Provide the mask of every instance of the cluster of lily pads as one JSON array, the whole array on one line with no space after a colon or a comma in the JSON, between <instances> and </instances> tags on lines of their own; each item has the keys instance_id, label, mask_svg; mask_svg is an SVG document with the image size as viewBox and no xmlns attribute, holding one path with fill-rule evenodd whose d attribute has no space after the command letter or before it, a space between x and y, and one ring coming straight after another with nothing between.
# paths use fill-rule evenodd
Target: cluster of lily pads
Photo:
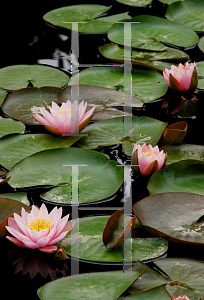
<instances>
[{"instance_id":1,"label":"cluster of lily pads","mask_svg":"<svg viewBox=\"0 0 204 300\"><path fill-rule=\"evenodd\" d=\"M59 8L46 13L43 18L49 24L60 30L71 30L74 22L78 24L77 32L85 34L107 33L110 43L100 46L98 52L107 59L107 65L88 67L71 77L58 69L41 65L20 65L10 66L0 69L0 93L2 116L0 120L0 160L2 180L2 189L9 186L11 193L2 193L0 199L0 237L6 236L15 245L26 248L39 249L45 252L56 252L59 247L63 254L84 261L125 266L129 265L129 269L117 271L77 274L53 281L39 288L38 295L40 299L76 299L76 291L86 299L171 299L197 300L204 297L204 279L203 262L186 258L167 258L157 259L151 268L145 263L167 253L169 241L203 246L204 242L203 229L204 191L203 183L204 175L204 146L182 143L188 131L188 121L192 118L186 118L174 123L145 116L145 104L160 98L165 108L164 96L169 95L168 105L174 102L174 95L180 101L173 113L190 110L190 117L194 113L202 100L196 98L198 93L204 89L204 61L193 62L185 50L196 45L204 53L203 38L198 39L204 28L203 19L199 19L199 13L204 7L203 1L184 0L179 2L171 1L160 1L169 5L164 18L147 15L131 16L128 12L110 15L108 11L114 8L101 5L76 5ZM112 197L122 189L123 194L113 215L91 216L69 221L67 225L68 214L75 205L79 209L92 207L105 201L109 207ZM148 196L139 201L131 195L131 186L127 187L128 177L143 181L148 191ZM123 66L130 63L134 65L131 74L132 91L125 88ZM126 197L125 193L130 193L134 216L125 214L123 210L123 201ZM152 1L122 0L118 2L131 6L150 5ZM121 145L121 153L114 154L116 159L110 158L106 150L116 145ZM125 37L125 23L131 23L131 44ZM125 111L124 102L131 95L132 114ZM29 194L35 194L36 190L40 196L40 202L30 202ZM72 98L72 89L77 87L78 83L78 102ZM44 203L53 209L49 214ZM125 130L128 123L131 131ZM140 232L146 232L145 238ZM128 297L123 297L125 290ZM196 19L192 12L198 15ZM138 108L140 115L136 114Z\"/></svg>"}]
</instances>

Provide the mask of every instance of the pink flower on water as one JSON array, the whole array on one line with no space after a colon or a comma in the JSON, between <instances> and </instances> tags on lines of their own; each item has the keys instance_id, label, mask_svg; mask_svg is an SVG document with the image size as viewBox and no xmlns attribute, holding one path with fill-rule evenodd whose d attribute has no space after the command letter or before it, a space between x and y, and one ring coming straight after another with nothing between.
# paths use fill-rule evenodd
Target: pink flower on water
<instances>
[{"instance_id":1,"label":"pink flower on water","mask_svg":"<svg viewBox=\"0 0 204 300\"><path fill-rule=\"evenodd\" d=\"M64 216L66 217L61 218L62 214L62 208L55 207L49 214L46 207L43 203L39 209L33 205L30 213L26 212L23 207L21 211L21 216L14 213L14 218L8 217L8 226L5 228L15 237L7 236L5 237L15 244L21 247L34 249L38 248L42 251L51 253L57 250L57 246L54 244L62 240L71 230L75 224L73 225L70 224L66 225L69 215Z\"/></svg>"},{"instance_id":2,"label":"pink flower on water","mask_svg":"<svg viewBox=\"0 0 204 300\"><path fill-rule=\"evenodd\" d=\"M191 300L185 295L177 297L174 295L172 299L173 300Z\"/></svg>"},{"instance_id":3,"label":"pink flower on water","mask_svg":"<svg viewBox=\"0 0 204 300\"><path fill-rule=\"evenodd\" d=\"M54 134L58 135L67 134L75 134L79 132L84 129L91 119L95 109L94 107L85 113L87 105L86 101L85 105L83 100L79 105L76 99L72 104L69 100L65 103L62 103L61 108L54 102L52 102L52 106L49 113L46 109L41 107L39 108L42 115L36 114L32 114L33 117L49 131Z\"/></svg>"},{"instance_id":4,"label":"pink flower on water","mask_svg":"<svg viewBox=\"0 0 204 300\"><path fill-rule=\"evenodd\" d=\"M163 70L163 75L165 80L171 89L172 89L178 92L186 92L197 87L198 83L197 67L195 63L191 63L191 65L187 62L185 62L184 65L180 64L179 63L179 67L177 67L173 65L171 66L171 70L168 70L166 67L164 71Z\"/></svg>"},{"instance_id":5,"label":"pink flower on water","mask_svg":"<svg viewBox=\"0 0 204 300\"><path fill-rule=\"evenodd\" d=\"M151 145L145 144L141 146L136 143L133 149L132 154L132 158L131 162L132 168L135 172L139 172L144 176L150 176L158 170L161 169L164 164L166 160L167 153L164 153L162 149L160 152L158 146L152 147Z\"/></svg>"}]
</instances>

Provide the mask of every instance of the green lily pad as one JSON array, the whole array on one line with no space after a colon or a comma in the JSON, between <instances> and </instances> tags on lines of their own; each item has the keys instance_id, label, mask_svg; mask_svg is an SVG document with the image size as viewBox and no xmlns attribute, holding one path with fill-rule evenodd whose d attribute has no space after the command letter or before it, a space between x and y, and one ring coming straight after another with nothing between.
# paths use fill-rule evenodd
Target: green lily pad
<instances>
[{"instance_id":1,"label":"green lily pad","mask_svg":"<svg viewBox=\"0 0 204 300\"><path fill-rule=\"evenodd\" d=\"M111 7L104 6L95 4L96 5L86 4L82 4L78 5L74 5L65 7L58 8L47 13L43 17L44 20L51 24L60 28L65 28L70 30L72 29L74 30L72 26L72 22L78 22L78 31L84 33L103 33L107 32L114 23L123 19L132 19L127 13L123 13L106 17L102 17L98 18L97 17L108 11Z\"/></svg>"},{"instance_id":2,"label":"green lily pad","mask_svg":"<svg viewBox=\"0 0 204 300\"><path fill-rule=\"evenodd\" d=\"M167 47L160 42L165 42L176 46L183 47L190 47L194 45L198 42L199 38L197 34L193 31L185 26L182 25L163 18L147 15L141 15L134 17L129 21L133 22L137 21L141 23L132 23L132 47L134 48L150 50L157 51L164 51ZM113 42L124 46L124 24L119 22L112 26L108 33L108 38ZM130 46L128 43L126 46Z\"/></svg>"},{"instance_id":3,"label":"green lily pad","mask_svg":"<svg viewBox=\"0 0 204 300\"><path fill-rule=\"evenodd\" d=\"M204 213L204 197L200 195L184 192L179 193L177 192L170 193L161 193L152 195L134 204L133 209L137 217L147 230L154 234L158 236L169 236L169 239L175 241L185 243L196 244L200 244L204 245L204 237L203 233L204 229L203 217Z\"/></svg>"},{"instance_id":4,"label":"green lily pad","mask_svg":"<svg viewBox=\"0 0 204 300\"><path fill-rule=\"evenodd\" d=\"M171 296L175 295L177 296L186 294L190 300L197 300L204 297L204 263L200 261L182 258L165 258L163 259L157 260L156 265L160 268L172 279L173 283L167 284L166 288L168 292Z\"/></svg>"},{"instance_id":5,"label":"green lily pad","mask_svg":"<svg viewBox=\"0 0 204 300\"><path fill-rule=\"evenodd\" d=\"M204 77L204 61L198 61L200 62L196 62L198 72L198 76L200 76Z\"/></svg>"},{"instance_id":6,"label":"green lily pad","mask_svg":"<svg viewBox=\"0 0 204 300\"><path fill-rule=\"evenodd\" d=\"M167 157L166 164L168 165L177 162L181 160L192 159L204 161L204 147L203 145L183 144L179 144L177 145L167 145L163 146L160 150L162 150L165 152L167 152Z\"/></svg>"},{"instance_id":7,"label":"green lily pad","mask_svg":"<svg viewBox=\"0 0 204 300\"><path fill-rule=\"evenodd\" d=\"M70 165L79 166L78 181L79 194L78 195L79 203L81 201L92 202L101 200L111 196L119 189L123 181L123 168L116 167L116 161L111 161L104 155L95 151L76 148L44 150L28 157L16 164L9 172L7 176L11 176L9 183L12 187L19 188L43 185L54 185L58 186L63 185L68 187L67 198L71 199L72 168Z\"/></svg>"},{"instance_id":8,"label":"green lily pad","mask_svg":"<svg viewBox=\"0 0 204 300\"><path fill-rule=\"evenodd\" d=\"M78 85L79 93L79 102L83 100L87 103L87 107L86 112L90 109L95 106L94 114L92 118L93 121L98 121L119 116L123 116L123 111L114 108L115 106L119 106L123 107L123 97L127 97L126 93L125 96L123 92L103 87L86 85ZM57 94L57 98L60 103L65 102L68 100L71 100L71 92L73 85L67 87L61 91ZM131 101L133 107L143 107L143 102L139 98L132 96Z\"/></svg>"},{"instance_id":9,"label":"green lily pad","mask_svg":"<svg viewBox=\"0 0 204 300\"><path fill-rule=\"evenodd\" d=\"M204 78L202 79L198 79L198 84L197 88L199 89L203 89L204 91Z\"/></svg>"},{"instance_id":10,"label":"green lily pad","mask_svg":"<svg viewBox=\"0 0 204 300\"><path fill-rule=\"evenodd\" d=\"M28 206L29 208L30 204L30 203L27 197L27 193L22 192L18 193L19 192L15 193L6 193L0 194L1 197L8 198L18 201Z\"/></svg>"},{"instance_id":11,"label":"green lily pad","mask_svg":"<svg viewBox=\"0 0 204 300\"><path fill-rule=\"evenodd\" d=\"M204 31L204 4L203 0L196 0L198 1L190 0L186 0L184 1L179 1L172 4L168 7L165 17L170 20L182 24L195 31L201 32Z\"/></svg>"},{"instance_id":12,"label":"green lily pad","mask_svg":"<svg viewBox=\"0 0 204 300\"><path fill-rule=\"evenodd\" d=\"M5 97L6 97L7 93L7 91L1 88L0 89L0 106L1 106L3 102Z\"/></svg>"},{"instance_id":13,"label":"green lily pad","mask_svg":"<svg viewBox=\"0 0 204 300\"><path fill-rule=\"evenodd\" d=\"M149 67L154 69L158 71L162 71L166 68L170 69L172 65L172 63L168 62L164 62L161 60L175 60L188 59L189 57L187 54L179 50L171 48L168 48L164 51L157 52L149 51L144 51L140 50L132 49L132 63L136 65L141 65ZM124 51L123 47L116 44L106 44L104 45L99 47L99 50L102 55L107 58L120 63L123 63L124 57Z\"/></svg>"},{"instance_id":14,"label":"green lily pad","mask_svg":"<svg viewBox=\"0 0 204 300\"><path fill-rule=\"evenodd\" d=\"M16 65L10 66L0 69L0 87L9 90L15 90L27 87L28 83L32 83L34 87L51 86L62 87L66 85L70 77L63 72L58 69L48 66L42 65L34 65Z\"/></svg>"},{"instance_id":15,"label":"green lily pad","mask_svg":"<svg viewBox=\"0 0 204 300\"><path fill-rule=\"evenodd\" d=\"M40 113L39 107L44 107L44 102L51 106L52 105L52 101L57 102L57 93L62 89L55 87L43 87L39 88L35 87L26 88L20 89L9 94L6 98L1 108L5 114L12 118L26 123L33 124L40 124L32 117L32 113Z\"/></svg>"},{"instance_id":16,"label":"green lily pad","mask_svg":"<svg viewBox=\"0 0 204 300\"><path fill-rule=\"evenodd\" d=\"M98 262L118 262L123 263L123 243L112 249L108 249L103 245L102 237L103 231L110 216L95 216L93 217L87 217L79 219L79 229L77 233L70 234L59 243L58 244L64 248L66 254L71 255L74 253L79 253L79 257L80 259ZM132 251L132 261L142 260L146 260L157 257L165 253L167 249L168 245L168 241L166 239L154 237L155 238L133 238L132 241L132 249L125 249L124 251ZM128 238L129 244L131 246L131 240ZM74 250L78 248L79 246L79 251Z\"/></svg>"},{"instance_id":17,"label":"green lily pad","mask_svg":"<svg viewBox=\"0 0 204 300\"><path fill-rule=\"evenodd\" d=\"M150 193L150 194L154 194L168 192L184 192L195 193L200 195L204 195L204 188L203 184L204 178L204 162L197 160L190 159L188 160L182 160L178 162L169 165L163 170L158 171L151 177L147 187Z\"/></svg>"},{"instance_id":18,"label":"green lily pad","mask_svg":"<svg viewBox=\"0 0 204 300\"><path fill-rule=\"evenodd\" d=\"M131 274L129 271L125 278L122 270L120 271L105 272L89 273L79 274L70 276L53 281L46 284L38 289L37 294L41 300L76 300L76 297L78 297L89 300L99 300L103 299L110 300L114 300L118 298L141 274L135 271Z\"/></svg>"},{"instance_id":19,"label":"green lily pad","mask_svg":"<svg viewBox=\"0 0 204 300\"><path fill-rule=\"evenodd\" d=\"M139 6L137 7L142 6L146 6L151 4L153 0L117 0L117 2L125 4L131 6Z\"/></svg>"},{"instance_id":20,"label":"green lily pad","mask_svg":"<svg viewBox=\"0 0 204 300\"><path fill-rule=\"evenodd\" d=\"M4 137L0 139L0 164L8 170L21 160L35 153L43 150L59 148L68 148L80 138L80 136L70 136L68 137L56 136L49 134L26 134L24 135L16 134L14 135L9 135Z\"/></svg>"},{"instance_id":21,"label":"green lily pad","mask_svg":"<svg viewBox=\"0 0 204 300\"><path fill-rule=\"evenodd\" d=\"M113 118L98 122L90 125L81 132L84 134L88 133L88 135L81 138L77 143L80 147L88 149L96 149L102 147L119 144L122 144L124 152L128 155L132 155L132 150L136 142L142 145L142 144L146 142L150 145L155 146L159 140L163 131L167 124L152 118L146 117L139 117L133 116L132 118L126 117L127 122L132 122L132 130L131 135L126 135L123 133L124 127L124 122L122 117Z\"/></svg>"},{"instance_id":22,"label":"green lily pad","mask_svg":"<svg viewBox=\"0 0 204 300\"><path fill-rule=\"evenodd\" d=\"M162 75L158 72L149 68L141 66L134 66L132 69L132 95L137 97L144 102L148 102L156 99L161 97L167 92L168 86L165 81ZM85 69L79 72L79 85L90 85L99 86L121 91L124 92L124 73L122 67L93 67ZM78 85L78 74L75 74L72 78L72 84ZM129 92L131 95L131 90ZM131 83L131 77L130 80Z\"/></svg>"},{"instance_id":23,"label":"green lily pad","mask_svg":"<svg viewBox=\"0 0 204 300\"><path fill-rule=\"evenodd\" d=\"M165 285L164 285L143 292L129 296L128 297L120 298L120 300L155 300L161 299L164 300L172 300L172 298L166 290Z\"/></svg>"},{"instance_id":24,"label":"green lily pad","mask_svg":"<svg viewBox=\"0 0 204 300\"><path fill-rule=\"evenodd\" d=\"M179 1L177 0L159 0L161 3L169 5L173 3ZM182 0L180 1L184 1L186 0Z\"/></svg>"},{"instance_id":25,"label":"green lily pad","mask_svg":"<svg viewBox=\"0 0 204 300\"><path fill-rule=\"evenodd\" d=\"M8 118L4 118L0 117L0 138L6 135L14 133L23 133L25 130L25 125L22 123Z\"/></svg>"},{"instance_id":26,"label":"green lily pad","mask_svg":"<svg viewBox=\"0 0 204 300\"><path fill-rule=\"evenodd\" d=\"M198 43L198 46L201 51L204 52L204 36L202 37L201 37Z\"/></svg>"}]
</instances>

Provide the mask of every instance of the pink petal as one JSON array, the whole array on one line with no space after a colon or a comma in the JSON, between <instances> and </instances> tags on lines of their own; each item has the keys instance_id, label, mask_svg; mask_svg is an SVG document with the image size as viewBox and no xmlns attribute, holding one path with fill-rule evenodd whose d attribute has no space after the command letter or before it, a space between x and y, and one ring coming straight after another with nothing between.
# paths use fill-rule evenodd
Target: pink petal
<instances>
[{"instance_id":1,"label":"pink petal","mask_svg":"<svg viewBox=\"0 0 204 300\"><path fill-rule=\"evenodd\" d=\"M49 244L47 243L50 241L48 237L43 237L36 242L39 247L43 247Z\"/></svg>"},{"instance_id":2,"label":"pink petal","mask_svg":"<svg viewBox=\"0 0 204 300\"><path fill-rule=\"evenodd\" d=\"M30 238L27 236L21 233L21 230L17 230L11 227L7 226L6 225L6 229L15 237L19 240L21 241L25 240L30 241Z\"/></svg>"},{"instance_id":3,"label":"pink petal","mask_svg":"<svg viewBox=\"0 0 204 300\"><path fill-rule=\"evenodd\" d=\"M49 242L48 245L51 245L56 243L62 240L68 233L68 231L64 231L66 232L61 232L61 234L59 235L54 239Z\"/></svg>"},{"instance_id":4,"label":"pink petal","mask_svg":"<svg viewBox=\"0 0 204 300\"><path fill-rule=\"evenodd\" d=\"M28 225L25 221L25 220L22 219L18 214L14 214L14 217L17 224L23 233L23 234L27 236L28 234Z\"/></svg>"},{"instance_id":5,"label":"pink petal","mask_svg":"<svg viewBox=\"0 0 204 300\"><path fill-rule=\"evenodd\" d=\"M50 125L48 121L38 114L32 114L32 115L36 120L37 121L42 125Z\"/></svg>"},{"instance_id":6,"label":"pink petal","mask_svg":"<svg viewBox=\"0 0 204 300\"><path fill-rule=\"evenodd\" d=\"M56 251L57 251L57 246L53 245L49 246L46 246L42 248L39 248L39 250L43 252L52 253Z\"/></svg>"},{"instance_id":7,"label":"pink petal","mask_svg":"<svg viewBox=\"0 0 204 300\"><path fill-rule=\"evenodd\" d=\"M30 214L31 214L35 217L33 218L37 218L39 213L39 209L34 205L32 205L32 208Z\"/></svg>"},{"instance_id":8,"label":"pink petal","mask_svg":"<svg viewBox=\"0 0 204 300\"><path fill-rule=\"evenodd\" d=\"M19 240L16 238L10 236L6 236L6 238L12 242L14 244L20 247L26 248L24 244Z\"/></svg>"},{"instance_id":9,"label":"pink petal","mask_svg":"<svg viewBox=\"0 0 204 300\"><path fill-rule=\"evenodd\" d=\"M22 243L23 241L24 245L28 248L34 249L39 248L37 244L31 241L23 240Z\"/></svg>"}]
</instances>

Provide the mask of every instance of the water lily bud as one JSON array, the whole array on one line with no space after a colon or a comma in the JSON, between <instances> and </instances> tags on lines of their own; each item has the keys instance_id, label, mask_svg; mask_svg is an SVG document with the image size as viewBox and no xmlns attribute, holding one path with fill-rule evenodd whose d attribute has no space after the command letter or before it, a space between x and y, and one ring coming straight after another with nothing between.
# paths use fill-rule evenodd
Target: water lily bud
<instances>
[{"instance_id":1,"label":"water lily bud","mask_svg":"<svg viewBox=\"0 0 204 300\"><path fill-rule=\"evenodd\" d=\"M169 71L166 67L164 71L163 70L163 75L165 80L171 89L178 92L186 92L188 91L196 88L198 84L197 66L196 66L195 62L190 65L187 61L183 64L185 65L179 64L179 67L172 65L170 70Z\"/></svg>"},{"instance_id":2,"label":"water lily bud","mask_svg":"<svg viewBox=\"0 0 204 300\"><path fill-rule=\"evenodd\" d=\"M174 295L172 299L173 300L191 300L185 295L177 297Z\"/></svg>"},{"instance_id":3,"label":"water lily bud","mask_svg":"<svg viewBox=\"0 0 204 300\"><path fill-rule=\"evenodd\" d=\"M50 108L50 112L44 108L40 107L40 111L42 115L36 114L32 114L33 117L49 131L56 135L69 134L75 134L83 130L88 123L91 119L95 109L94 107L85 113L87 105L87 101L85 104L83 100L79 105L76 99L72 104L69 100L64 104L63 102L60 108L55 102L52 102L52 108Z\"/></svg>"},{"instance_id":4,"label":"water lily bud","mask_svg":"<svg viewBox=\"0 0 204 300\"><path fill-rule=\"evenodd\" d=\"M138 171L144 176L150 176L163 167L164 163L165 163L167 154L162 151L159 151L159 150L158 146L152 147L151 145L145 144L141 146L136 143L133 149L132 154L132 158L131 163L133 171L138 172Z\"/></svg>"}]
</instances>

